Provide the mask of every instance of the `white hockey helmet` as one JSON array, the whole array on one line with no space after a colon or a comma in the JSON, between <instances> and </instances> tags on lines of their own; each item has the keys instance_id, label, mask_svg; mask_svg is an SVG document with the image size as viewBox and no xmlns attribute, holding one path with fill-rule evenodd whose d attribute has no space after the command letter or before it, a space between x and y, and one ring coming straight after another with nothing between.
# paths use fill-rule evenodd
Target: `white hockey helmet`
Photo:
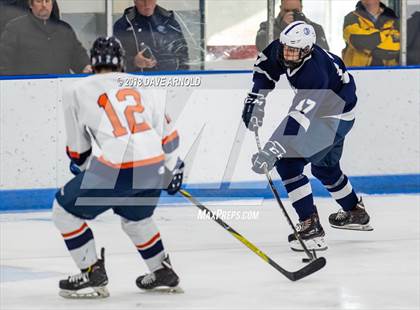
<instances>
[{"instance_id":1,"label":"white hockey helmet","mask_svg":"<svg viewBox=\"0 0 420 310\"><path fill-rule=\"evenodd\" d=\"M280 34L280 43L283 44L283 50L281 54L280 58L284 65L289 68L295 68L301 65L305 58L307 58L311 53L314 45L316 41L316 35L313 26L308 24L303 21L295 21L287 26Z\"/></svg>"},{"instance_id":2,"label":"white hockey helmet","mask_svg":"<svg viewBox=\"0 0 420 310\"><path fill-rule=\"evenodd\" d=\"M285 45L295 48L299 48L303 50L308 50L312 48L316 41L316 34L314 29L312 25L308 24L303 21L296 21L291 23L281 32L280 37L280 42Z\"/></svg>"}]
</instances>

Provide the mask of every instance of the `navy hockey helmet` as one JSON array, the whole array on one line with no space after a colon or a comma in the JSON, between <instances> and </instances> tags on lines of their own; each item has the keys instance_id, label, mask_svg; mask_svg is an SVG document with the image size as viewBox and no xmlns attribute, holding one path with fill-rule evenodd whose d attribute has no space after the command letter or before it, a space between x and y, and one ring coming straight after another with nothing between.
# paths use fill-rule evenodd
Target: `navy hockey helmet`
<instances>
[{"instance_id":1,"label":"navy hockey helmet","mask_svg":"<svg viewBox=\"0 0 420 310\"><path fill-rule=\"evenodd\" d=\"M90 51L90 56L91 64L94 70L101 67L110 68L114 70L119 70L124 71L125 67L124 60L125 52L119 40L115 37L111 36L112 37L100 37L96 39Z\"/></svg>"}]
</instances>

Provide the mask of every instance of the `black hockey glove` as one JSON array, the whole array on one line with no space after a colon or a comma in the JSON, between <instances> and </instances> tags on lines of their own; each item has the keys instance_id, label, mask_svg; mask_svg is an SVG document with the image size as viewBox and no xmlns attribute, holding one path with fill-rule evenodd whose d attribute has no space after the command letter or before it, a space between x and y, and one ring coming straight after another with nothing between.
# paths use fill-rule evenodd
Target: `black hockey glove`
<instances>
[{"instance_id":1,"label":"black hockey glove","mask_svg":"<svg viewBox=\"0 0 420 310\"><path fill-rule=\"evenodd\" d=\"M266 168L268 173L270 171L275 167L277 161L283 157L281 156L286 153L284 148L276 141L269 141L260 152L257 153L252 156L252 170L259 174L264 174Z\"/></svg>"},{"instance_id":2,"label":"black hockey glove","mask_svg":"<svg viewBox=\"0 0 420 310\"><path fill-rule=\"evenodd\" d=\"M264 95L260 94L249 93L247 97L244 102L244 106L242 114L242 118L245 125L248 129L252 131L256 131L260 127L261 127L263 123L264 111L266 100Z\"/></svg>"},{"instance_id":3,"label":"black hockey glove","mask_svg":"<svg viewBox=\"0 0 420 310\"><path fill-rule=\"evenodd\" d=\"M183 180L184 165L184 161L178 160L178 162L175 168L172 172L168 170L167 171L166 176L168 186L167 186L166 190L169 195L175 195L181 188Z\"/></svg>"}]
</instances>

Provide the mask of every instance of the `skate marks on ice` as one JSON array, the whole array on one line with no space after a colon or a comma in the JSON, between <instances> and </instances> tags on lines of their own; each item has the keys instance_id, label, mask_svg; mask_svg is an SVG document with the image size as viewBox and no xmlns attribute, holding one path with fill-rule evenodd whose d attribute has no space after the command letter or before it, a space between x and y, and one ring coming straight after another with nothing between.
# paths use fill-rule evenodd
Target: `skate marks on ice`
<instances>
[{"instance_id":1,"label":"skate marks on ice","mask_svg":"<svg viewBox=\"0 0 420 310\"><path fill-rule=\"evenodd\" d=\"M324 227L329 249L321 254L328 259L328 265L321 271L298 282L291 282L279 275L228 234L211 221L198 221L196 210L192 207L178 208L158 208L156 214L162 235L166 236L166 246L179 276L185 294L170 294L163 292L141 292L135 285L135 278L147 270L121 229L118 218L109 213L91 225L97 239L97 247L105 246L110 256L107 263L110 298L94 300L68 300L58 296L58 281L63 275L72 274L76 269L52 223L47 221L26 221L32 215L24 214L25 220L19 220L15 213L13 222L5 220L6 214L0 215L3 220L0 224L0 264L16 270L6 277L3 272L0 287L0 309L11 309L188 309L320 309L324 310L351 309L413 310L419 308L419 230L420 196L365 197L366 207L371 216L375 230L371 232L357 232L333 229L328 226L328 215L338 209L330 199L316 199L321 222ZM274 201L268 201L262 206L245 206L260 210L260 219L253 221L230 221L234 226L280 263L292 269L301 267L302 254L292 252L288 246L287 237L290 231ZM36 219L49 217L49 212L35 214ZM20 276L18 271L41 276ZM293 212L286 199L287 211Z\"/></svg>"},{"instance_id":2,"label":"skate marks on ice","mask_svg":"<svg viewBox=\"0 0 420 310\"><path fill-rule=\"evenodd\" d=\"M14 266L4 265L0 265L0 283L5 282L11 282L20 281L33 280L51 278L63 275L57 272L46 271L42 271L31 268L18 267Z\"/></svg>"}]
</instances>

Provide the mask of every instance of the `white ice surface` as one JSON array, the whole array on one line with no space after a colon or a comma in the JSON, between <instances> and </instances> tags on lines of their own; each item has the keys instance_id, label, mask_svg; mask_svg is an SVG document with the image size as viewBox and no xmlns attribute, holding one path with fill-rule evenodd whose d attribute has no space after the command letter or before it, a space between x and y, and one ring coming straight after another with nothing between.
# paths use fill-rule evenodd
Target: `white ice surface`
<instances>
[{"instance_id":1,"label":"white ice surface","mask_svg":"<svg viewBox=\"0 0 420 310\"><path fill-rule=\"evenodd\" d=\"M291 282L236 240L213 221L197 220L197 208L191 206L158 208L155 215L173 264L181 278L184 294L167 294L145 293L138 290L134 283L136 277L146 271L146 267L128 238L120 228L118 217L108 212L90 223L95 235L97 247L106 246L106 265L110 282L108 287L112 296L103 300L67 300L58 296L58 280L78 271L66 250L64 243L50 219L50 212L0 215L0 263L1 267L0 288L0 309L230 309L419 309L419 226L420 196L367 196L364 201L372 218L373 232L359 232L336 230L329 227L327 223L328 214L337 210L336 204L330 199L316 199L330 249L323 255L327 258L326 268L300 281ZM255 220L229 220L230 225L253 242L283 267L293 270L301 266L300 259L304 256L290 251L286 242L289 229L279 208L273 200L267 200L262 204L252 201L240 202L236 201L226 202L221 207L213 203L211 209L259 211L259 218ZM288 208L295 219L293 210Z\"/></svg>"}]
</instances>

